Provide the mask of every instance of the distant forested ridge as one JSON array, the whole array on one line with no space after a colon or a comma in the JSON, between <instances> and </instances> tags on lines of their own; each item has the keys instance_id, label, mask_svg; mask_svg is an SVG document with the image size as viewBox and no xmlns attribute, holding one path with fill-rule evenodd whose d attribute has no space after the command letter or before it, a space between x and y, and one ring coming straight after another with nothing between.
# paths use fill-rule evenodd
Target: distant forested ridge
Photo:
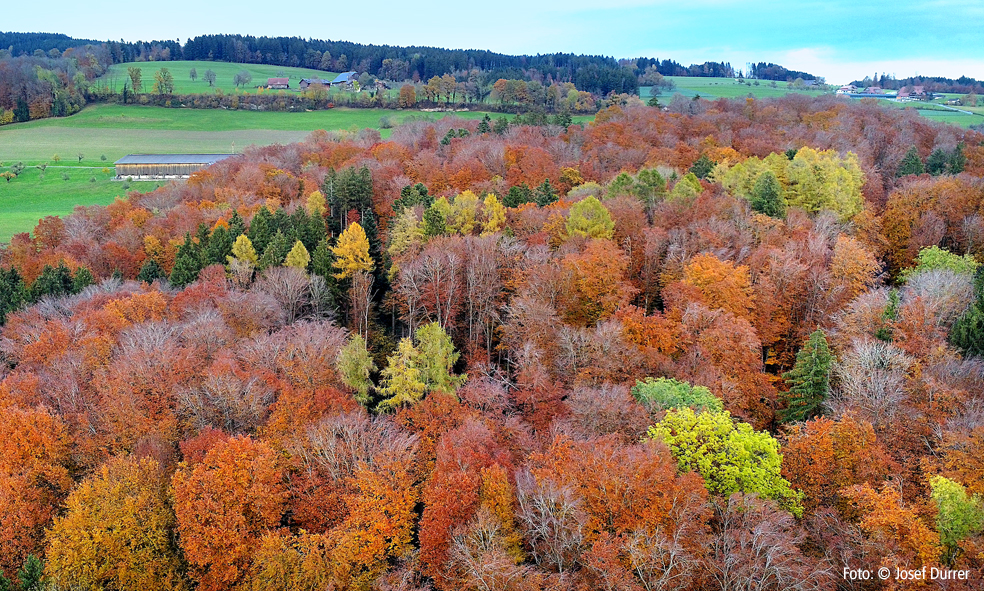
<instances>
[{"instance_id":1,"label":"distant forested ridge","mask_svg":"<svg viewBox=\"0 0 984 591\"><path fill-rule=\"evenodd\" d=\"M907 86L923 86L929 92L955 93L966 94L971 93L980 94L984 93L984 82L965 76L955 79L943 77L918 76L899 78L884 74L879 77L876 72L874 77L866 77L862 80L856 80L852 83L857 86L879 86L885 89L897 90Z\"/></svg>"}]
</instances>

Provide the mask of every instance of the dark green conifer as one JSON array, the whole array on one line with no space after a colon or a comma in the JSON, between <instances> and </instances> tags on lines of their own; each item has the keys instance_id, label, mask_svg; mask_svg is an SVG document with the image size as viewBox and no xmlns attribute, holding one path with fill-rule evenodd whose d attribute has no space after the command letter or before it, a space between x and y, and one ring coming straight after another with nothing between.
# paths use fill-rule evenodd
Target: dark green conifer
<instances>
[{"instance_id":1,"label":"dark green conifer","mask_svg":"<svg viewBox=\"0 0 984 591\"><path fill-rule=\"evenodd\" d=\"M780 399L787 406L776 414L781 422L796 422L805 421L821 414L823 404L830 390L830 377L833 361L833 357L824 334L820 329L811 334L807 342L798 352L793 369L783 374L783 378L790 387L789 391L780 393Z\"/></svg>"},{"instance_id":2,"label":"dark green conifer","mask_svg":"<svg viewBox=\"0 0 984 591\"><path fill-rule=\"evenodd\" d=\"M142 266L137 276L137 280L148 283L152 283L157 280L166 278L167 276L164 271L155 260L148 258Z\"/></svg>"},{"instance_id":3,"label":"dark green conifer","mask_svg":"<svg viewBox=\"0 0 984 591\"><path fill-rule=\"evenodd\" d=\"M95 279L91 271L86 266L81 266L76 271L73 280L72 293L79 293L89 286L95 284Z\"/></svg>"},{"instance_id":4,"label":"dark green conifer","mask_svg":"<svg viewBox=\"0 0 984 591\"><path fill-rule=\"evenodd\" d=\"M713 171L717 163L711 160L706 154L702 154L694 163L688 171L692 173L699 179L706 179Z\"/></svg>"},{"instance_id":5,"label":"dark green conifer","mask_svg":"<svg viewBox=\"0 0 984 591\"><path fill-rule=\"evenodd\" d=\"M282 232L278 231L270 241L259 260L259 269L264 269L283 264L294 243Z\"/></svg>"},{"instance_id":6,"label":"dark green conifer","mask_svg":"<svg viewBox=\"0 0 984 591\"><path fill-rule=\"evenodd\" d=\"M753 188L750 203L752 210L778 219L785 218L786 207L785 200L782 194L782 188L776 176L770 169L759 175Z\"/></svg>"},{"instance_id":7,"label":"dark green conifer","mask_svg":"<svg viewBox=\"0 0 984 591\"><path fill-rule=\"evenodd\" d=\"M900 177L912 175L920 175L925 172L925 168L916 148L913 145L907 152L900 164L896 176Z\"/></svg>"},{"instance_id":8,"label":"dark green conifer","mask_svg":"<svg viewBox=\"0 0 984 591\"><path fill-rule=\"evenodd\" d=\"M423 231L426 236L430 237L439 236L445 234L447 230L446 225L446 220L444 214L432 205L424 212L423 221Z\"/></svg>"},{"instance_id":9,"label":"dark green conifer","mask_svg":"<svg viewBox=\"0 0 984 591\"><path fill-rule=\"evenodd\" d=\"M557 201L558 197L548 178L546 178L542 184L537 188L534 197L534 199L538 206L543 207L551 204Z\"/></svg>"},{"instance_id":10,"label":"dark green conifer","mask_svg":"<svg viewBox=\"0 0 984 591\"><path fill-rule=\"evenodd\" d=\"M184 243L179 246L175 259L175 263L169 278L171 284L178 288L182 288L196 281L202 268L200 255L198 245L195 244L189 233L186 233Z\"/></svg>"},{"instance_id":11,"label":"dark green conifer","mask_svg":"<svg viewBox=\"0 0 984 591\"><path fill-rule=\"evenodd\" d=\"M506 207L510 207L514 208L525 203L533 202L533 192L525 182L520 185L511 187L504 198L503 203Z\"/></svg>"}]
</instances>

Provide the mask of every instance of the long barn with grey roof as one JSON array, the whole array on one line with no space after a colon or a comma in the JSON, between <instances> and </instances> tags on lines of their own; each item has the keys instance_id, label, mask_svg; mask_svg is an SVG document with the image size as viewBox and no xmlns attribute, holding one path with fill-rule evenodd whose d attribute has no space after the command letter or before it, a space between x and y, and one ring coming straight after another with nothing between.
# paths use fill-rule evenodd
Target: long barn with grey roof
<instances>
[{"instance_id":1,"label":"long barn with grey roof","mask_svg":"<svg viewBox=\"0 0 984 591\"><path fill-rule=\"evenodd\" d=\"M115 162L116 177L140 179L153 178L187 178L193 173L201 170L217 162L233 156L233 154L132 154L122 158Z\"/></svg>"}]
</instances>

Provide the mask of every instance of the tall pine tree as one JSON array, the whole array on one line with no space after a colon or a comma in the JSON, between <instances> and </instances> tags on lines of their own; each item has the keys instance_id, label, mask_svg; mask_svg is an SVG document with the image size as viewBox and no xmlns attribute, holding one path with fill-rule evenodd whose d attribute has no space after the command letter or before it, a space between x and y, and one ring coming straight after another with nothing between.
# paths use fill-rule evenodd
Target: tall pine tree
<instances>
[{"instance_id":1,"label":"tall pine tree","mask_svg":"<svg viewBox=\"0 0 984 591\"><path fill-rule=\"evenodd\" d=\"M830 377L833 361L833 357L824 334L820 329L811 334L807 342L797 354L796 362L792 370L783 374L783 378L790 387L789 391L780 394L781 401L785 402L786 407L777 413L779 420L783 422L796 422L808 420L821 414L823 404L830 390Z\"/></svg>"}]
</instances>

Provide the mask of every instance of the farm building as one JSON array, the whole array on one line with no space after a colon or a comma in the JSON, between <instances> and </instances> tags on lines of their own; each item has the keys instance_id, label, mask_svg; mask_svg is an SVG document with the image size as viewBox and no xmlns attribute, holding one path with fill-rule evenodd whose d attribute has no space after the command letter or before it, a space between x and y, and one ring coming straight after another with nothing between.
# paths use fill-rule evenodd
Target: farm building
<instances>
[{"instance_id":1,"label":"farm building","mask_svg":"<svg viewBox=\"0 0 984 591\"><path fill-rule=\"evenodd\" d=\"M321 85L327 87L331 84L331 81L323 79L317 78L305 78L300 80L299 85L301 90L307 89L310 85Z\"/></svg>"},{"instance_id":2,"label":"farm building","mask_svg":"<svg viewBox=\"0 0 984 591\"><path fill-rule=\"evenodd\" d=\"M234 155L232 154L133 154L124 157L115 162L116 178L124 178L131 177L135 179L187 178L193 173Z\"/></svg>"},{"instance_id":3,"label":"farm building","mask_svg":"<svg viewBox=\"0 0 984 591\"><path fill-rule=\"evenodd\" d=\"M353 71L338 74L330 83L331 86L335 86L347 84L351 84L356 81L357 81L358 77L357 73Z\"/></svg>"},{"instance_id":4,"label":"farm building","mask_svg":"<svg viewBox=\"0 0 984 591\"><path fill-rule=\"evenodd\" d=\"M269 78L266 86L269 89L289 89L289 78Z\"/></svg>"}]
</instances>

